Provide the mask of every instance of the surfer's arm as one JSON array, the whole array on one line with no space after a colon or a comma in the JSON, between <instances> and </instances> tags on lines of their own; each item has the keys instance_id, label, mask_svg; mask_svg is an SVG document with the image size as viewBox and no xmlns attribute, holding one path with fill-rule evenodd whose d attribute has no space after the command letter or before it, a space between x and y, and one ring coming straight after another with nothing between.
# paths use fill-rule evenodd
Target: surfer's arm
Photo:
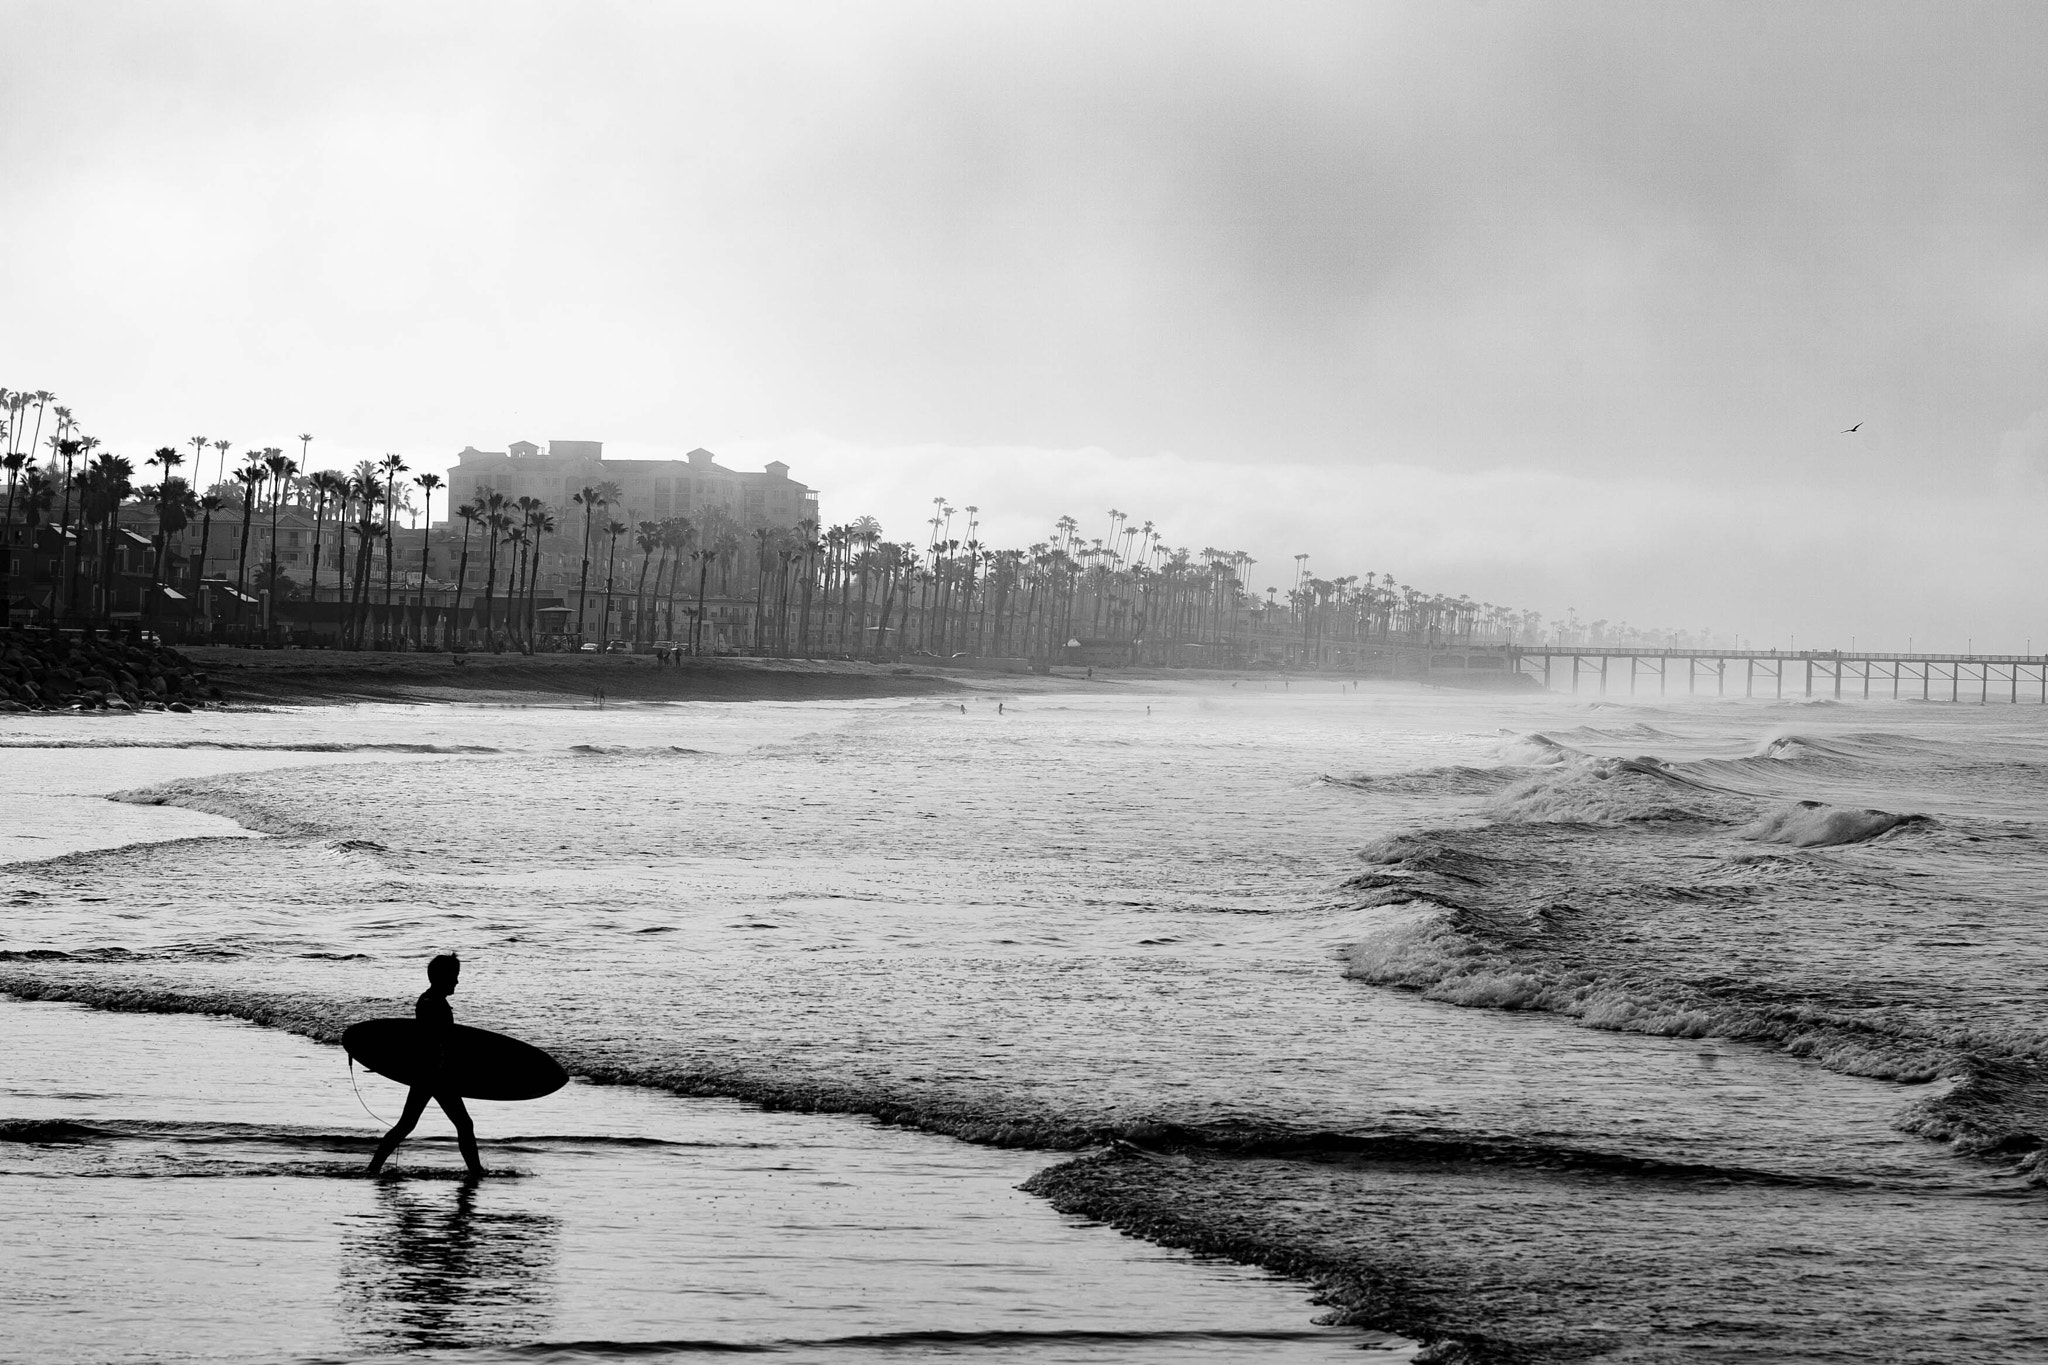
<instances>
[{"instance_id":1,"label":"surfer's arm","mask_svg":"<svg viewBox=\"0 0 2048 1365\"><path fill-rule=\"evenodd\" d=\"M454 1025L451 1009L444 999L436 999L431 992L421 998L416 1007L416 1017L426 1035L425 1042L435 1074L445 1071L449 1061L449 1051Z\"/></svg>"}]
</instances>

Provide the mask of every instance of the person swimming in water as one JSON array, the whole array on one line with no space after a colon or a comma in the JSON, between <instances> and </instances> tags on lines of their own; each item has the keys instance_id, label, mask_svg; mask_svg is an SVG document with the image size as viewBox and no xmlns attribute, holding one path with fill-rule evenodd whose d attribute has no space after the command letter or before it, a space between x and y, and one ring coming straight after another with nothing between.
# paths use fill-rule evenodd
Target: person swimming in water
<instances>
[{"instance_id":1,"label":"person swimming in water","mask_svg":"<svg viewBox=\"0 0 2048 1365\"><path fill-rule=\"evenodd\" d=\"M381 1140L366 1171L376 1176L394 1151L413 1130L430 1099L439 1104L456 1129L460 1149L471 1179L487 1174L480 1160L473 1124L460 1095L450 1085L414 1084L409 1090L401 1116ZM460 959L453 953L436 956L427 965L430 988L418 997L414 1014L436 1055L436 1072L441 1071L446 1045L455 1024L448 998L458 986Z\"/></svg>"}]
</instances>

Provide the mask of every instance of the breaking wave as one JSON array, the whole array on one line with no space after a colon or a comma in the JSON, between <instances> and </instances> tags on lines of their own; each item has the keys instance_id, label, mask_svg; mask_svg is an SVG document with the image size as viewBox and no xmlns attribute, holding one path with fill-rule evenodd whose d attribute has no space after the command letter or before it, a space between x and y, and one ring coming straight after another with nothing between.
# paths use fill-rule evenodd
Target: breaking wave
<instances>
[{"instance_id":1,"label":"breaking wave","mask_svg":"<svg viewBox=\"0 0 2048 1365\"><path fill-rule=\"evenodd\" d=\"M1725 800L1731 794L1656 758L1598 758L1582 755L1562 767L1526 778L1504 789L1484 813L1500 821L1611 825L1664 821L1727 822L1735 814Z\"/></svg>"},{"instance_id":2,"label":"breaking wave","mask_svg":"<svg viewBox=\"0 0 2048 1365\"><path fill-rule=\"evenodd\" d=\"M220 816L258 833L285 836L304 836L319 833L318 825L288 811L286 801L265 801L261 795L226 779L210 777L182 779L108 794L106 800L134 805L172 806Z\"/></svg>"},{"instance_id":3,"label":"breaking wave","mask_svg":"<svg viewBox=\"0 0 2048 1365\"><path fill-rule=\"evenodd\" d=\"M1838 1072L1907 1084L1951 1082L1911 1103L1895 1126L1975 1155L2020 1158L2025 1174L2048 1182L2048 1031L2024 1010L1977 1011L1944 981L1975 990L1973 951L1994 909L1926 911L1926 896L1956 898L1958 887L1917 888L1886 870L1902 858L1962 857L1961 847L2024 836L1985 825L1974 833L1923 814L1781 798L1785 773L1825 768L1923 771L1930 763L1959 761L1925 741L1872 731L1828 738L1776 734L1743 758L1670 761L1655 757L1604 758L1566 749L1563 762L1474 795L1478 826L1406 831L1368 842L1334 902L1367 912L1369 927L1340 948L1347 977L1462 1007L1551 1013L1590 1028L1686 1039L1718 1038L1785 1052ZM1895 972L1855 970L1860 960L1825 917L1836 905L1877 928L1872 952L1897 935L1926 943ZM1642 726L1596 735L1589 727L1567 734L1582 741L1649 738ZM1927 953L1956 950L1935 977ZM1970 930L1942 937L1941 924L1966 919ZM1786 948L1788 932L1814 946ZM1440 784L1445 769L1414 775Z\"/></svg>"},{"instance_id":4,"label":"breaking wave","mask_svg":"<svg viewBox=\"0 0 2048 1365\"><path fill-rule=\"evenodd\" d=\"M1342 777L1324 775L1319 779L1323 784L1357 790L1393 794L1481 794L1495 791L1523 776L1523 770L1516 768L1480 768L1453 765L1412 773Z\"/></svg>"},{"instance_id":5,"label":"breaking wave","mask_svg":"<svg viewBox=\"0 0 2048 1365\"><path fill-rule=\"evenodd\" d=\"M1900 828L1932 824L1928 817L1915 814L1899 814L1873 809L1856 810L1831 806L1818 801L1806 800L1772 813L1740 831L1740 836L1760 842L1780 843L1799 848L1834 846L1865 842Z\"/></svg>"}]
</instances>

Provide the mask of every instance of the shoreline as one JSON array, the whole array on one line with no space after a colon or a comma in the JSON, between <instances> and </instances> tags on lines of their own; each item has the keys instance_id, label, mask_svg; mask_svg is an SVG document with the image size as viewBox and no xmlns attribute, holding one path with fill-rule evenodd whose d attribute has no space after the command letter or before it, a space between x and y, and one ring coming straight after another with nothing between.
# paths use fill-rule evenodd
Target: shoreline
<instances>
[{"instance_id":1,"label":"shoreline","mask_svg":"<svg viewBox=\"0 0 2048 1365\"><path fill-rule=\"evenodd\" d=\"M575 1346L597 1358L638 1355L680 1338L719 1351L810 1350L816 1358L860 1357L869 1339L1088 1337L1155 1358L1225 1359L1247 1345L1289 1360L1412 1359L1417 1343L1317 1318L1309 1287L1248 1267L1156 1250L1068 1215L1020 1188L1042 1163L1032 1154L960 1146L873 1124L582 1082L538 1104L478 1106L486 1154L498 1177L465 1187L437 1111L380 1180L360 1174L370 1144L402 1092L379 1077L346 1079L336 1050L272 1028L204 1015L169 1018L0 997L0 1009L33 1046L0 1073L0 1178L61 1232L20 1244L8 1278L29 1296L9 1304L40 1357L63 1360L79 1329L38 1312L114 1278L158 1306L149 1327L101 1328L94 1359L141 1360L196 1335L221 1359L354 1359L406 1344L467 1348L486 1360ZM209 1252L171 1273L138 1259L75 1277L97 1239L116 1229ZM75 1095L69 1077L89 1067L102 1078L93 1095ZM175 1061L198 1049L210 1068L190 1074ZM311 1251L338 1244L354 1249L337 1264ZM231 1290L243 1307L221 1314L215 1295ZM263 1222L260 1244L230 1230ZM431 1314L432 1342L407 1334ZM873 1271L901 1267L877 1294ZM338 1276L344 1310L329 1317Z\"/></svg>"},{"instance_id":2,"label":"shoreline","mask_svg":"<svg viewBox=\"0 0 2048 1365\"><path fill-rule=\"evenodd\" d=\"M393 653L285 650L267 651L207 645L181 651L221 689L230 705L337 705L363 702L529 704L716 701L720 702L848 700L921 695L959 690L963 684L906 667L843 661L711 658L659 666L651 655Z\"/></svg>"},{"instance_id":3,"label":"shoreline","mask_svg":"<svg viewBox=\"0 0 2048 1365\"><path fill-rule=\"evenodd\" d=\"M1064 665L1057 671L1015 673L936 657L880 662L849 659L725 656L679 659L666 665L645 654L395 652L244 648L224 645L132 646L116 640L76 641L11 629L0 633L0 710L29 714L73 711L215 710L273 706L470 704L492 706L775 701L842 701L971 693L1017 695L1250 685L1246 690L1355 690L1464 693L1477 696L1532 695L1530 688L1489 689L1331 670Z\"/></svg>"},{"instance_id":4,"label":"shoreline","mask_svg":"<svg viewBox=\"0 0 2048 1365\"><path fill-rule=\"evenodd\" d=\"M924 658L898 662L741 656L690 658L660 666L651 655L386 653L314 650L253 650L227 646L194 646L177 651L224 693L228 705L338 705L365 702L536 705L589 703L604 702L669 702L826 701L980 693L1016 694L1099 693L1228 684L1252 690L1392 690L1405 694L1437 692L1489 697L1538 695L1519 690L1496 692L1335 671L1065 665L1046 673L1001 671Z\"/></svg>"}]
</instances>

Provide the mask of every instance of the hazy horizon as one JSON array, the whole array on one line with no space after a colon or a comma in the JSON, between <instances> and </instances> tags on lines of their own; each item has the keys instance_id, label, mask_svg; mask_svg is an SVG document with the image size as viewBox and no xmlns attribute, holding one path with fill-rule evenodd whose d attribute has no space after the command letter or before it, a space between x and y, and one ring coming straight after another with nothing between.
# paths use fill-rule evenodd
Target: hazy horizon
<instances>
[{"instance_id":1,"label":"hazy horizon","mask_svg":"<svg viewBox=\"0 0 2048 1365\"><path fill-rule=\"evenodd\" d=\"M2042 176L2048 12L2007 6L1018 5L269 7L7 4L0 129L11 212L0 220L0 385L53 391L109 449L135 457L197 434L289 450L310 430L316 468L401 451L417 471L517 439L594 438L626 458L710 448L741 469L778 457L821 492L828 523L873 513L893 538L917 538L934 496L980 507L989 541L1027 545L1065 513L1100 535L1114 506L1182 545L1245 549L1259 559L1252 587L1285 586L1299 552L1323 575L1366 572L1518 607L1815 647L2048 648L2039 517L2048 497L2048 191Z\"/></svg>"}]
</instances>

